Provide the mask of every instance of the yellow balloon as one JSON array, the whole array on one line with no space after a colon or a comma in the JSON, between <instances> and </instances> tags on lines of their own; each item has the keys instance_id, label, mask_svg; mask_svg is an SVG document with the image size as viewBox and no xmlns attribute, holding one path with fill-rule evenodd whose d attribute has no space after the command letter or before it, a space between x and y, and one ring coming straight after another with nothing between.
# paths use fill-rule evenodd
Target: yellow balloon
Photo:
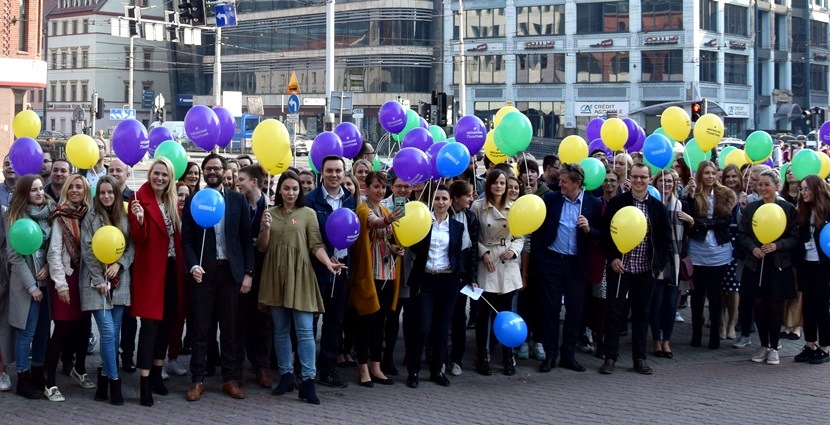
<instances>
[{"instance_id":1,"label":"yellow balloon","mask_svg":"<svg viewBox=\"0 0 830 425\"><path fill-rule=\"evenodd\" d=\"M604 144L613 151L622 151L628 138L628 130L625 122L618 118L609 118L602 124L600 135Z\"/></svg>"},{"instance_id":2,"label":"yellow balloon","mask_svg":"<svg viewBox=\"0 0 830 425\"><path fill-rule=\"evenodd\" d=\"M93 167L99 160L99 151L96 143L90 136L83 134L76 134L67 141L65 149L67 159L71 164L80 169L88 169Z\"/></svg>"},{"instance_id":3,"label":"yellow balloon","mask_svg":"<svg viewBox=\"0 0 830 425\"><path fill-rule=\"evenodd\" d=\"M490 130L487 134L484 146L483 147L485 154L490 160L493 164L499 164L505 162L507 159L507 155L500 151L496 146L494 138L494 130Z\"/></svg>"},{"instance_id":4,"label":"yellow balloon","mask_svg":"<svg viewBox=\"0 0 830 425\"><path fill-rule=\"evenodd\" d=\"M647 231L647 224L645 216L636 206L626 206L621 209L613 216L610 227L612 239L620 252L624 254L628 253L642 243Z\"/></svg>"},{"instance_id":5,"label":"yellow balloon","mask_svg":"<svg viewBox=\"0 0 830 425\"><path fill-rule=\"evenodd\" d=\"M545 204L541 197L532 194L528 194L520 197L515 201L509 211L508 218L508 227L512 235L517 237L530 234L539 229L545 220L546 212Z\"/></svg>"},{"instance_id":6,"label":"yellow balloon","mask_svg":"<svg viewBox=\"0 0 830 425\"><path fill-rule=\"evenodd\" d=\"M293 157L289 150L282 159L273 167L267 170L271 173L269 174L275 175L280 174L286 171L291 165Z\"/></svg>"},{"instance_id":7,"label":"yellow balloon","mask_svg":"<svg viewBox=\"0 0 830 425\"><path fill-rule=\"evenodd\" d=\"M286 153L290 154L290 136L284 124L274 119L266 119L257 125L252 136L252 150L265 169L269 170L273 168L284 158Z\"/></svg>"},{"instance_id":8,"label":"yellow balloon","mask_svg":"<svg viewBox=\"0 0 830 425\"><path fill-rule=\"evenodd\" d=\"M745 151L738 149L736 149L728 153L724 161L724 165L728 165L732 164L736 165L740 170L744 165L748 163L748 159L746 156Z\"/></svg>"},{"instance_id":9,"label":"yellow balloon","mask_svg":"<svg viewBox=\"0 0 830 425\"><path fill-rule=\"evenodd\" d=\"M724 135L724 128L722 120L717 115L711 114L706 114L701 117L698 120L695 124L693 132L694 138L697 142L701 150L705 152L709 151L715 148L722 139Z\"/></svg>"},{"instance_id":10,"label":"yellow balloon","mask_svg":"<svg viewBox=\"0 0 830 425\"><path fill-rule=\"evenodd\" d=\"M781 207L775 203L766 203L757 209L752 218L752 228L755 235L761 244L766 244L771 243L778 239L783 234L787 224L787 218L785 213Z\"/></svg>"},{"instance_id":11,"label":"yellow balloon","mask_svg":"<svg viewBox=\"0 0 830 425\"><path fill-rule=\"evenodd\" d=\"M826 179L830 174L830 156L823 152L819 151L818 153L821 160L821 167L819 175L822 179Z\"/></svg>"},{"instance_id":12,"label":"yellow balloon","mask_svg":"<svg viewBox=\"0 0 830 425\"><path fill-rule=\"evenodd\" d=\"M497 113L494 118L494 129L499 125L504 116L511 112L520 112L519 110L512 106L505 106L500 109Z\"/></svg>"},{"instance_id":13,"label":"yellow balloon","mask_svg":"<svg viewBox=\"0 0 830 425\"><path fill-rule=\"evenodd\" d=\"M104 226L98 229L93 236L92 243L92 249L94 254L99 261L105 264L111 264L116 262L123 254L126 247L126 243L124 235L118 228L110 225L111 226Z\"/></svg>"},{"instance_id":14,"label":"yellow balloon","mask_svg":"<svg viewBox=\"0 0 830 425\"><path fill-rule=\"evenodd\" d=\"M560 160L562 164L577 163L588 157L589 152L588 149L588 145L582 137L575 135L570 135L563 139L559 146L558 153Z\"/></svg>"},{"instance_id":15,"label":"yellow balloon","mask_svg":"<svg viewBox=\"0 0 830 425\"><path fill-rule=\"evenodd\" d=\"M661 115L661 126L668 137L674 140L685 141L691 130L691 121L687 112L682 108L675 106L673 106L666 109Z\"/></svg>"},{"instance_id":16,"label":"yellow balloon","mask_svg":"<svg viewBox=\"0 0 830 425\"><path fill-rule=\"evenodd\" d=\"M402 246L407 247L411 246L421 241L429 232L432 225L432 219L428 207L423 203L419 201L405 203L405 215L393 223L393 231L398 241Z\"/></svg>"},{"instance_id":17,"label":"yellow balloon","mask_svg":"<svg viewBox=\"0 0 830 425\"><path fill-rule=\"evenodd\" d=\"M37 138L41 130L41 121L39 116L33 110L23 110L16 115L12 123L12 129L16 138L27 137L35 139Z\"/></svg>"}]
</instances>

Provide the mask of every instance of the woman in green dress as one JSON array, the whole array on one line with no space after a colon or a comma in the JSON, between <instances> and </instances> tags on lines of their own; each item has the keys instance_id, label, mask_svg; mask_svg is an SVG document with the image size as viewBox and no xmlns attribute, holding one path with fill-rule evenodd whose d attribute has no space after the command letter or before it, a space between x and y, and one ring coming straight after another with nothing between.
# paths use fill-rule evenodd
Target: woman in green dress
<instances>
[{"instance_id":1,"label":"woman in green dress","mask_svg":"<svg viewBox=\"0 0 830 425\"><path fill-rule=\"evenodd\" d=\"M313 255L336 276L345 265L332 262L325 250L315 212L306 206L299 177L289 170L280 176L275 197L275 205L263 214L261 229L257 239L257 248L265 254L259 298L259 303L270 308L273 322L275 351L278 360L281 379L272 394L281 395L292 390L294 385L290 331L292 317L297 335L297 352L302 368L298 397L312 404L320 404L314 385L316 350L312 327L314 313L324 313L323 302L309 255Z\"/></svg>"}]
</instances>

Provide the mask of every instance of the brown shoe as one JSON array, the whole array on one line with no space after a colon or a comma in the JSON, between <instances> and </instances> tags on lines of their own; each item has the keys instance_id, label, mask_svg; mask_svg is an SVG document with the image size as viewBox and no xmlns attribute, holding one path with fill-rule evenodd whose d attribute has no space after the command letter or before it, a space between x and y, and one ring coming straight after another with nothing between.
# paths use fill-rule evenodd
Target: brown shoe
<instances>
[{"instance_id":1,"label":"brown shoe","mask_svg":"<svg viewBox=\"0 0 830 425\"><path fill-rule=\"evenodd\" d=\"M613 373L615 369L615 362L613 359L607 358L604 361L603 365L600 367L599 371L601 374L605 374L608 375Z\"/></svg>"},{"instance_id":2,"label":"brown shoe","mask_svg":"<svg viewBox=\"0 0 830 425\"><path fill-rule=\"evenodd\" d=\"M273 386L273 382L271 379L267 370L261 369L257 375L257 383L260 387L265 388L270 388Z\"/></svg>"},{"instance_id":3,"label":"brown shoe","mask_svg":"<svg viewBox=\"0 0 830 425\"><path fill-rule=\"evenodd\" d=\"M201 381L196 383L192 384L191 388L188 391L186 395L186 401L198 401L201 397L204 391L204 385Z\"/></svg>"},{"instance_id":4,"label":"brown shoe","mask_svg":"<svg viewBox=\"0 0 830 425\"><path fill-rule=\"evenodd\" d=\"M653 370L649 367L645 359L638 359L634 361L633 370L638 373L646 375L650 375L653 374Z\"/></svg>"},{"instance_id":5,"label":"brown shoe","mask_svg":"<svg viewBox=\"0 0 830 425\"><path fill-rule=\"evenodd\" d=\"M223 386L223 392L230 395L233 399L244 399L245 395L244 393L236 381L227 381Z\"/></svg>"}]
</instances>

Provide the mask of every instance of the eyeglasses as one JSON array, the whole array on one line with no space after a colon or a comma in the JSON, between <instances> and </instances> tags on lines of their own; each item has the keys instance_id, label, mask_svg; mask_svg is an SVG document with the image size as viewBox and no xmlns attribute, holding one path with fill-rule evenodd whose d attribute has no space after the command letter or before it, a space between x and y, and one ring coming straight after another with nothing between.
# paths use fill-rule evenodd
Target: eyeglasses
<instances>
[{"instance_id":1,"label":"eyeglasses","mask_svg":"<svg viewBox=\"0 0 830 425\"><path fill-rule=\"evenodd\" d=\"M662 179L662 184L667 184L669 185L674 183L674 180L668 179L664 179L663 181Z\"/></svg>"},{"instance_id":2,"label":"eyeglasses","mask_svg":"<svg viewBox=\"0 0 830 425\"><path fill-rule=\"evenodd\" d=\"M591 157L598 158L606 158L606 154L604 153L596 153Z\"/></svg>"},{"instance_id":3,"label":"eyeglasses","mask_svg":"<svg viewBox=\"0 0 830 425\"><path fill-rule=\"evenodd\" d=\"M204 168L205 172L219 172L223 170L223 168L219 166L207 166Z\"/></svg>"},{"instance_id":4,"label":"eyeglasses","mask_svg":"<svg viewBox=\"0 0 830 425\"><path fill-rule=\"evenodd\" d=\"M799 187L798 191L802 193L806 192L811 193L811 190L809 188L803 187Z\"/></svg>"},{"instance_id":5,"label":"eyeglasses","mask_svg":"<svg viewBox=\"0 0 830 425\"><path fill-rule=\"evenodd\" d=\"M606 179L605 181L604 179L604 184L617 184L618 182L618 180L616 180Z\"/></svg>"},{"instance_id":6,"label":"eyeglasses","mask_svg":"<svg viewBox=\"0 0 830 425\"><path fill-rule=\"evenodd\" d=\"M395 184L397 185L393 185L393 186L395 189L404 190L409 190L411 189L411 185L401 185Z\"/></svg>"},{"instance_id":7,"label":"eyeglasses","mask_svg":"<svg viewBox=\"0 0 830 425\"><path fill-rule=\"evenodd\" d=\"M633 180L645 180L649 179L649 176L635 175L630 175L630 179Z\"/></svg>"}]
</instances>

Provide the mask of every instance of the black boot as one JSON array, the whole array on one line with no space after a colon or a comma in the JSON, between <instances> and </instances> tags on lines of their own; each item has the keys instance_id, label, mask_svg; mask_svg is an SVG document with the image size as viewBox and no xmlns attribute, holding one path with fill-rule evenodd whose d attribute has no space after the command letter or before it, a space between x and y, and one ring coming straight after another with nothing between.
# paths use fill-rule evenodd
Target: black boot
<instances>
[{"instance_id":1,"label":"black boot","mask_svg":"<svg viewBox=\"0 0 830 425\"><path fill-rule=\"evenodd\" d=\"M153 406L154 402L151 389L151 383L149 375L148 377L140 377L140 404L144 406Z\"/></svg>"},{"instance_id":2,"label":"black boot","mask_svg":"<svg viewBox=\"0 0 830 425\"><path fill-rule=\"evenodd\" d=\"M282 374L279 382L276 387L272 391L272 395L282 395L288 392L293 391L294 385L294 374L290 372Z\"/></svg>"},{"instance_id":3,"label":"black boot","mask_svg":"<svg viewBox=\"0 0 830 425\"><path fill-rule=\"evenodd\" d=\"M702 327L699 325L694 325L693 328L692 336L690 345L693 347L699 347L701 346L702 334Z\"/></svg>"},{"instance_id":4,"label":"black boot","mask_svg":"<svg viewBox=\"0 0 830 425\"><path fill-rule=\"evenodd\" d=\"M34 388L40 392L45 389L46 381L44 374L45 370L44 366L32 366L30 371L31 373L31 384Z\"/></svg>"},{"instance_id":5,"label":"black boot","mask_svg":"<svg viewBox=\"0 0 830 425\"><path fill-rule=\"evenodd\" d=\"M150 383L152 392L159 395L165 396L169 394L168 390L165 386L161 374L162 370L162 366L152 366L150 373Z\"/></svg>"},{"instance_id":6,"label":"black boot","mask_svg":"<svg viewBox=\"0 0 830 425\"><path fill-rule=\"evenodd\" d=\"M16 391L18 395L28 399L36 399L40 398L40 390L34 387L31 382L31 375L30 371L26 371L18 374L18 378L17 387Z\"/></svg>"},{"instance_id":7,"label":"black boot","mask_svg":"<svg viewBox=\"0 0 830 425\"><path fill-rule=\"evenodd\" d=\"M316 394L315 384L313 379L308 379L301 382L299 386L298 397L303 400L311 404L320 404L320 400Z\"/></svg>"},{"instance_id":8,"label":"black boot","mask_svg":"<svg viewBox=\"0 0 830 425\"><path fill-rule=\"evenodd\" d=\"M110 403L113 405L120 406L124 405L122 390L122 381L119 379L112 380L108 380L110 396ZM100 383L99 386L100 389Z\"/></svg>"},{"instance_id":9,"label":"black boot","mask_svg":"<svg viewBox=\"0 0 830 425\"><path fill-rule=\"evenodd\" d=\"M507 376L512 376L516 374L515 365L515 358L512 349L508 348L503 348L503 374Z\"/></svg>"},{"instance_id":10,"label":"black boot","mask_svg":"<svg viewBox=\"0 0 830 425\"><path fill-rule=\"evenodd\" d=\"M387 375L398 376L399 372L397 368L395 367L392 353L384 353L383 358L381 365L381 370Z\"/></svg>"},{"instance_id":11,"label":"black boot","mask_svg":"<svg viewBox=\"0 0 830 425\"><path fill-rule=\"evenodd\" d=\"M103 374L100 369L98 372L96 390L94 398L95 401L106 401L108 398L108 380L107 376Z\"/></svg>"},{"instance_id":12,"label":"black boot","mask_svg":"<svg viewBox=\"0 0 830 425\"><path fill-rule=\"evenodd\" d=\"M489 356L485 353L479 353L476 360L476 370L479 374L483 375L488 376L492 375L492 371L489 364Z\"/></svg>"}]
</instances>

